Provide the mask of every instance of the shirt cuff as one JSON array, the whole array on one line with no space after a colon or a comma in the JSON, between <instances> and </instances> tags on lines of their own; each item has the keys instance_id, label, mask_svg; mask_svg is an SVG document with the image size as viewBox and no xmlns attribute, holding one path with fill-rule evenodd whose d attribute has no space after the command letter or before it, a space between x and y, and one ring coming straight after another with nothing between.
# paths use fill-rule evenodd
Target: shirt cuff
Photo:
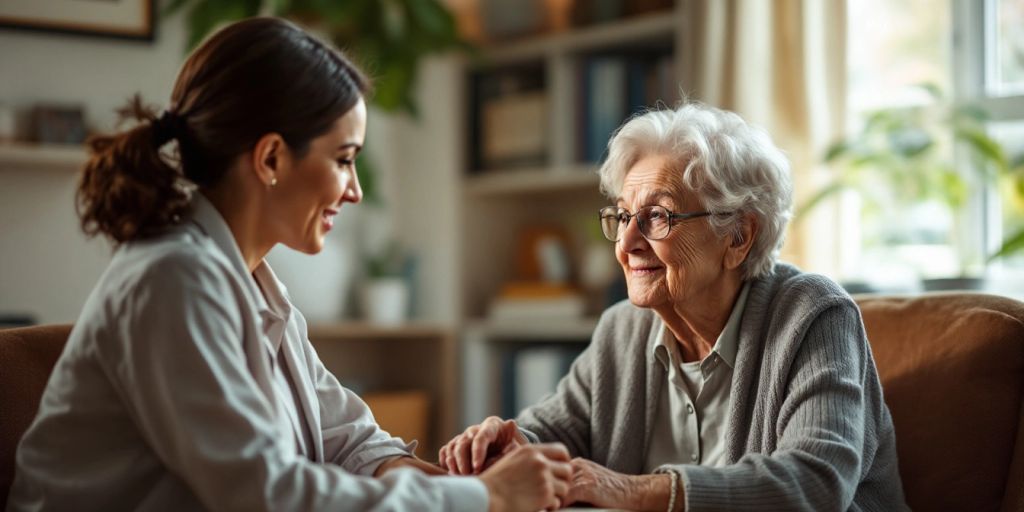
<instances>
[{"instance_id":1,"label":"shirt cuff","mask_svg":"<svg viewBox=\"0 0 1024 512\"><path fill-rule=\"evenodd\" d=\"M486 487L478 477L454 476L437 476L430 479L438 484L444 496L444 510L473 512L486 511L489 507L489 495Z\"/></svg>"},{"instance_id":2,"label":"shirt cuff","mask_svg":"<svg viewBox=\"0 0 1024 512\"><path fill-rule=\"evenodd\" d=\"M519 430L527 439L530 444L537 444L541 442L538 435L524 428L520 427L519 426Z\"/></svg>"},{"instance_id":3,"label":"shirt cuff","mask_svg":"<svg viewBox=\"0 0 1024 512\"><path fill-rule=\"evenodd\" d=\"M368 449L357 454L347 461L342 464L344 468L352 473L368 476L372 476L380 465L388 459L398 456L413 456L410 446L416 446L412 444L403 447L393 446L384 446Z\"/></svg>"}]
</instances>

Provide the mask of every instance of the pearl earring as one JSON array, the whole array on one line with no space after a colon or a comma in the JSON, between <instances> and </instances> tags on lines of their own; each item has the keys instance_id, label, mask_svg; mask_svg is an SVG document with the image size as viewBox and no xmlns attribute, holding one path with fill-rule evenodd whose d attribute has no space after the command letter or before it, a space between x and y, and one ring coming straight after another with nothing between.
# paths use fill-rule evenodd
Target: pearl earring
<instances>
[{"instance_id":1,"label":"pearl earring","mask_svg":"<svg viewBox=\"0 0 1024 512\"><path fill-rule=\"evenodd\" d=\"M275 177L273 177L270 182L270 186L272 187L276 186L277 182L277 178Z\"/></svg>"}]
</instances>

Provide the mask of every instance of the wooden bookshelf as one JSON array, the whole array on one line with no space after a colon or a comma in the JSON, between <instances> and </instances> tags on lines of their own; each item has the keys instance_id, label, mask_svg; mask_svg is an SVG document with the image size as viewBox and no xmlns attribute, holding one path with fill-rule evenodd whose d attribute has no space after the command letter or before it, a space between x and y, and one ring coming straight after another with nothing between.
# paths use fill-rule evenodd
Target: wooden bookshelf
<instances>
[{"instance_id":1,"label":"wooden bookshelf","mask_svg":"<svg viewBox=\"0 0 1024 512\"><path fill-rule=\"evenodd\" d=\"M537 58L548 58L553 55L568 53L585 52L598 48L605 48L633 44L639 41L662 38L672 38L678 28L675 11L663 13L650 13L614 22L610 22L504 45L496 45L486 49L480 60L491 66Z\"/></svg>"},{"instance_id":2,"label":"wooden bookshelf","mask_svg":"<svg viewBox=\"0 0 1024 512\"><path fill-rule=\"evenodd\" d=\"M496 170L477 173L467 178L464 190L468 194L474 196L497 196L509 194L527 194L533 192L564 191L569 192L580 189L596 189L599 183L596 167L591 165L573 165L556 168L543 168Z\"/></svg>"},{"instance_id":3,"label":"wooden bookshelf","mask_svg":"<svg viewBox=\"0 0 1024 512\"><path fill-rule=\"evenodd\" d=\"M526 323L522 322L505 322L482 319L471 323L466 327L466 331L472 334L475 339L500 339L518 342L537 342L569 340L589 340L597 324L598 319L594 317L582 317L539 321Z\"/></svg>"},{"instance_id":4,"label":"wooden bookshelf","mask_svg":"<svg viewBox=\"0 0 1024 512\"><path fill-rule=\"evenodd\" d=\"M87 160L87 153L84 146L76 145L42 144L14 143L12 144L0 144L0 171L33 170L76 172L80 170Z\"/></svg>"},{"instance_id":5,"label":"wooden bookshelf","mask_svg":"<svg viewBox=\"0 0 1024 512\"><path fill-rule=\"evenodd\" d=\"M594 318L536 321L500 324L488 319L489 304L507 282L513 279L519 234L528 227L553 225L569 232L576 276L585 246L592 244L597 210L609 202L600 191L595 156L601 149L603 131L610 124L617 126L638 107L633 91L643 91L644 106L676 105L681 89L686 21L680 1L672 9L535 38L486 47L477 57L463 62L463 131L461 149L464 168L457 185L460 198L457 227L461 249L458 296L463 322L462 376L465 393L461 424L474 423L501 410L497 401L503 354L518 347L587 343L597 322ZM524 133L520 126L511 131L493 130L504 125L483 119L495 113L492 101L505 99L502 94L535 95L519 98L526 107L539 91L545 96L545 116L535 120L546 145L542 152L527 144L522 163L502 164L482 153L495 142L488 139L487 127L500 136ZM595 118L592 109L602 103L594 88L597 66L614 59L624 83L613 94L624 107L621 117L609 121L606 115L601 130L595 130L587 120ZM657 63L653 70L639 71L632 58L641 63ZM649 90L638 77L658 77ZM503 79L511 84L503 94L500 86ZM541 154L542 162L532 162Z\"/></svg>"}]
</instances>

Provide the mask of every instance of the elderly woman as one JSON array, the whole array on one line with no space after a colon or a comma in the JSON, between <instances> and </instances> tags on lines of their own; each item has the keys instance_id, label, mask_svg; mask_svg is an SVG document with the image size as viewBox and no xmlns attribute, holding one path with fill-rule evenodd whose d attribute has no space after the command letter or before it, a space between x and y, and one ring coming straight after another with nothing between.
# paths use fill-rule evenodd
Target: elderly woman
<instances>
[{"instance_id":1,"label":"elderly woman","mask_svg":"<svg viewBox=\"0 0 1024 512\"><path fill-rule=\"evenodd\" d=\"M667 511L715 509L894 510L906 508L897 467L894 432L857 306L836 283L776 261L791 210L791 187L788 162L763 131L752 127L735 114L695 104L685 104L676 110L652 111L628 121L610 141L608 158L600 170L602 188L615 204L600 210L600 221L626 276L629 298L605 311L589 345L551 396L523 411L515 421L491 417L450 441L439 453L442 465L455 474L475 474L520 444L548 441L564 442L573 456L573 484L565 503L585 502L604 507Z\"/></svg>"}]
</instances>

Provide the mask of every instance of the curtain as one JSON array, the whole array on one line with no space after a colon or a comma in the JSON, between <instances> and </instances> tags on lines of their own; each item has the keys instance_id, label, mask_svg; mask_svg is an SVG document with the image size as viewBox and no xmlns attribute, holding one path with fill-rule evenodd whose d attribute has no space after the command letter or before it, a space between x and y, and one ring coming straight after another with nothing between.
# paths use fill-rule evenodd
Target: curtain
<instances>
[{"instance_id":1,"label":"curtain","mask_svg":"<svg viewBox=\"0 0 1024 512\"><path fill-rule=\"evenodd\" d=\"M793 170L795 205L799 205L827 180L822 162L827 146L842 135L845 121L846 75L846 0L686 0L683 7L685 29L681 33L683 87L691 99L736 112L747 120L767 130L775 142L789 157ZM839 275L843 264L839 206L834 202L817 208L798 223L791 223L782 257L807 269L835 276Z\"/></svg>"}]
</instances>

